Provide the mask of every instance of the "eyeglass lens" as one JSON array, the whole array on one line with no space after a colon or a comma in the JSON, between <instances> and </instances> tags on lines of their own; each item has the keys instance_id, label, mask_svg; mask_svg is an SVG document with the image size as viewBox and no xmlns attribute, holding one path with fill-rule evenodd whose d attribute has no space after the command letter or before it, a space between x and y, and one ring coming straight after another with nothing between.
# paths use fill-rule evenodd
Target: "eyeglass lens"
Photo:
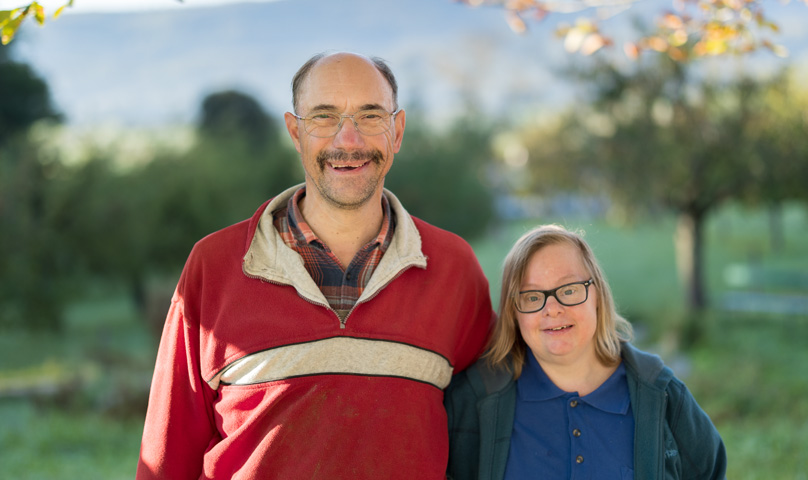
<instances>
[{"instance_id":1,"label":"eyeglass lens","mask_svg":"<svg viewBox=\"0 0 808 480\"><path fill-rule=\"evenodd\" d=\"M359 111L352 115L343 115L332 112L316 112L304 118L306 131L313 136L324 137L329 137L335 135L340 129L345 119L349 119L353 122L356 129L361 133L369 136L378 135L390 129L390 121L392 114L383 110L373 109Z\"/></svg>"},{"instance_id":2,"label":"eyeglass lens","mask_svg":"<svg viewBox=\"0 0 808 480\"><path fill-rule=\"evenodd\" d=\"M520 292L517 297L517 307L520 312L526 313L530 313L541 310L545 305L548 296L554 296L562 305L569 306L577 305L587 300L588 294L587 282L578 282L561 286L551 291L539 291L537 290Z\"/></svg>"}]
</instances>

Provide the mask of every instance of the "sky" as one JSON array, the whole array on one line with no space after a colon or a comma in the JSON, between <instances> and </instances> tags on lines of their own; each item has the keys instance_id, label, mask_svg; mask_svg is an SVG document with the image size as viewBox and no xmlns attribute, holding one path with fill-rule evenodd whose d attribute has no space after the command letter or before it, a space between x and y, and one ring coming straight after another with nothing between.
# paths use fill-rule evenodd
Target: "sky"
<instances>
[{"instance_id":1,"label":"sky","mask_svg":"<svg viewBox=\"0 0 808 480\"><path fill-rule=\"evenodd\" d=\"M488 104L504 103L512 95L528 95L530 105L549 92L552 64L564 55L546 28L521 37L511 31L499 10L469 8L451 0L293 0L246 3L230 1L227 6L207 4L205 8L173 8L200 5L204 0L188 0L183 4L170 0L156 2L171 7L161 11L89 12L91 0L76 0L73 13L49 22L41 28L31 21L14 41L14 53L46 78L57 105L71 123L90 124L112 119L127 124L191 122L205 94L233 87L254 96L275 115L289 109L289 81L298 67L312 54L330 50L346 50L386 58L399 78L401 102L409 108L416 97L426 105L448 115L456 111L458 92L472 90ZM125 1L106 0L121 7ZM139 0L137 8L143 8L146 0ZM524 61L533 56L538 62Z\"/></svg>"},{"instance_id":2,"label":"sky","mask_svg":"<svg viewBox=\"0 0 808 480\"><path fill-rule=\"evenodd\" d=\"M302 62L314 53L330 50L347 50L386 58L397 75L401 89L400 98L406 109L418 104L447 117L461 108L464 94L473 93L488 111L503 107L509 116L543 113L559 103L574 100L562 68L581 58L564 52L563 43L552 34L555 14L540 24L532 23L527 34L517 35L508 27L501 8L471 8L453 0L149 0L76 0L61 19L48 20L42 29L30 20L14 41L13 52L46 79L57 106L69 123L86 125L113 122L129 125L155 125L193 122L203 98L212 92L235 88L256 97L275 116L289 108L289 80ZM778 20L784 33L779 38L795 44L808 45L808 7L792 4ZM759 72L776 69L790 61L808 63L808 47L785 60L766 54L745 63L748 70ZM672 0L640 0L631 12L671 5ZM40 0L49 15L68 0ZM18 6L26 0L0 0L0 9ZM611 21L628 23L633 13L620 15Z\"/></svg>"},{"instance_id":3,"label":"sky","mask_svg":"<svg viewBox=\"0 0 808 480\"><path fill-rule=\"evenodd\" d=\"M74 14L85 13L112 12L144 11L149 10L161 10L181 8L215 6L231 3L236 3L232 0L185 0L181 2L177 0L74 0L73 7L65 10L65 14L70 13ZM66 4L69 0L38 0L49 15L58 8ZM0 9L13 8L30 3L25 0L0 0ZM241 3L264 3L275 0L241 0Z\"/></svg>"}]
</instances>

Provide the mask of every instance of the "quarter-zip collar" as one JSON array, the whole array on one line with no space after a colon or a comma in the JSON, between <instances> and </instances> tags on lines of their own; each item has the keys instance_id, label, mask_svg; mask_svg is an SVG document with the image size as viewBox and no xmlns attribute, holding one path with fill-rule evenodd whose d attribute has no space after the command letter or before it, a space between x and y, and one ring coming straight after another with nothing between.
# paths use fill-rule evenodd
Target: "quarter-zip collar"
<instances>
[{"instance_id":1,"label":"quarter-zip collar","mask_svg":"<svg viewBox=\"0 0 808 480\"><path fill-rule=\"evenodd\" d=\"M274 198L257 211L250 223L250 238L242 265L244 274L250 277L263 279L268 282L293 286L301 297L311 302L328 307L327 300L305 269L302 258L285 244L274 226L272 212L285 206L291 196L303 185L292 186ZM384 192L396 216L397 222L393 238L367 286L358 300L358 304L374 296L405 269L413 266L426 269L427 258L422 252L420 235L412 219L395 196L386 188Z\"/></svg>"}]
</instances>

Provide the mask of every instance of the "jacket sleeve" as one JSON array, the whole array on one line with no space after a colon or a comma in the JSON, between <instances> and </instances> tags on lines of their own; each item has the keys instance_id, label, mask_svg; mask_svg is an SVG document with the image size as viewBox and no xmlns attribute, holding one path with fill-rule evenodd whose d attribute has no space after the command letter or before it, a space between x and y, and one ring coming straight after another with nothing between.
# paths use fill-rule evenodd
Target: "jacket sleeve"
<instances>
[{"instance_id":1,"label":"jacket sleeve","mask_svg":"<svg viewBox=\"0 0 808 480\"><path fill-rule=\"evenodd\" d=\"M139 461L136 476L137 480L163 479L179 480L200 478L203 468L203 456L208 447L217 437L211 406L215 393L205 382L200 373L199 340L198 328L190 325L185 316L184 300L178 287L172 300L159 347L149 398L149 402L143 434Z\"/></svg>"},{"instance_id":2,"label":"jacket sleeve","mask_svg":"<svg viewBox=\"0 0 808 480\"><path fill-rule=\"evenodd\" d=\"M479 421L476 405L478 398L470 383L468 376L469 369L454 376L450 385L445 392L444 403L447 412L449 436L449 456L447 470L447 480L476 480L478 476L479 450Z\"/></svg>"},{"instance_id":3,"label":"jacket sleeve","mask_svg":"<svg viewBox=\"0 0 808 480\"><path fill-rule=\"evenodd\" d=\"M726 474L727 458L724 444L717 430L706 413L702 410L686 386L681 381L675 380L668 386L669 396L668 417L667 421L678 446L678 453L681 458L684 479L724 479Z\"/></svg>"}]
</instances>

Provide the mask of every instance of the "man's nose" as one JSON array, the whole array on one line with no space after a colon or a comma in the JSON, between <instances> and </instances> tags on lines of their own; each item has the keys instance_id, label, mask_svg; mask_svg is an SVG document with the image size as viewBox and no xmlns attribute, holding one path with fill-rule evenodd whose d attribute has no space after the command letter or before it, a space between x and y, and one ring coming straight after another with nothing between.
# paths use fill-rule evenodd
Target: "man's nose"
<instances>
[{"instance_id":1,"label":"man's nose","mask_svg":"<svg viewBox=\"0 0 808 480\"><path fill-rule=\"evenodd\" d=\"M359 146L364 145L364 137L358 130L354 122L353 118L343 118L342 124L335 136L334 141L335 144L343 147Z\"/></svg>"}]
</instances>

